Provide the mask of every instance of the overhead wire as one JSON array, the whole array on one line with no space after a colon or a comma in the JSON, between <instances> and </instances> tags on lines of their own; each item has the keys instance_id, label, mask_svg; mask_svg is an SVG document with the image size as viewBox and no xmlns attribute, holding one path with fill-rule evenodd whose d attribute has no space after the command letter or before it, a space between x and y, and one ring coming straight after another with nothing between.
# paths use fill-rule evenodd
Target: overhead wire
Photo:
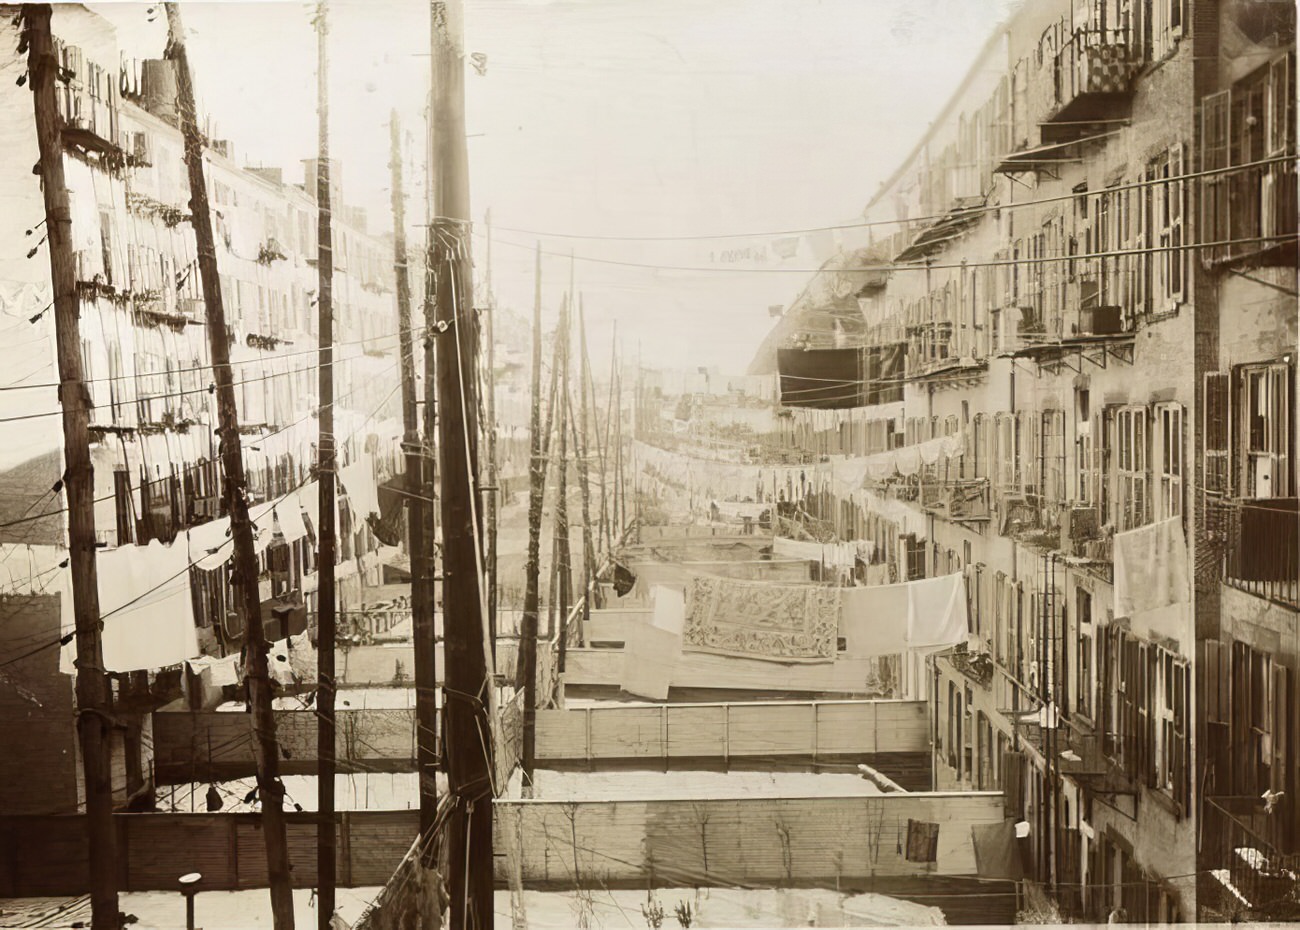
<instances>
[{"instance_id":1,"label":"overhead wire","mask_svg":"<svg viewBox=\"0 0 1300 930\"><path fill-rule=\"evenodd\" d=\"M839 274L966 269L988 267L1007 267L1112 258L1143 254L1159 254L1248 244L1279 243L1298 240L1300 234L1291 233L1269 236L1247 237L1164 246L1152 246L1111 250L1099 252L997 259L949 261L879 262L860 266L805 268L770 267L712 267L660 264L577 255L541 249L541 254L596 264L660 271L713 274L794 274L809 275L822 273ZM525 250L535 254L538 250L535 244L522 243L493 236L494 243ZM476 236L485 237L485 233L474 232Z\"/></svg>"},{"instance_id":2,"label":"overhead wire","mask_svg":"<svg viewBox=\"0 0 1300 930\"><path fill-rule=\"evenodd\" d=\"M985 204L957 210L896 219L859 221L829 225L760 231L711 234L657 235L619 235L542 231L493 223L494 229L541 238L556 238L595 241L638 242L684 242L726 239L773 238L855 229L896 226L944 220L955 216L965 217L1063 202L1073 202L1084 196L1102 193L1113 193L1232 173L1272 164L1297 161L1297 156L1274 156L1237 165L1187 172L1174 176L1138 181L1067 194L994 204Z\"/></svg>"},{"instance_id":3,"label":"overhead wire","mask_svg":"<svg viewBox=\"0 0 1300 930\"><path fill-rule=\"evenodd\" d=\"M206 554L196 559L190 559L184 569L159 582L129 601L111 610L101 613L99 622L137 603L143 599L157 592L194 568L205 558ZM0 664L1 670L43 650L70 640L75 635L75 631L65 634L28 653ZM368 422L392 397L401 385L395 385L375 409L363 422ZM301 481L289 491L276 498L275 504L281 503L311 481ZM367 385L360 383L353 392Z\"/></svg>"}]
</instances>

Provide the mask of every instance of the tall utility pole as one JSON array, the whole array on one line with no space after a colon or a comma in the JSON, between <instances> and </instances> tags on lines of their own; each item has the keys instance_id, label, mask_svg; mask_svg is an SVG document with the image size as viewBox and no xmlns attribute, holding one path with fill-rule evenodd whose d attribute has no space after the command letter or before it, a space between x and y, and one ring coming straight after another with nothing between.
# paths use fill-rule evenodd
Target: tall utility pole
<instances>
[{"instance_id":1,"label":"tall utility pole","mask_svg":"<svg viewBox=\"0 0 1300 930\"><path fill-rule=\"evenodd\" d=\"M580 365L579 389L580 395L580 406L575 443L577 449L582 500L583 536L583 597L582 618L578 629L577 642L580 647L584 642L592 605L592 581L596 566L591 523L590 492L590 456L588 390L589 370L584 307L580 297L579 301Z\"/></svg>"},{"instance_id":2,"label":"tall utility pole","mask_svg":"<svg viewBox=\"0 0 1300 930\"><path fill-rule=\"evenodd\" d=\"M477 489L477 350L470 267L469 185L464 115L463 11L459 0L435 0L431 3L433 91L431 122L434 130L433 235L436 261L433 268L437 316L436 349L440 408L438 418L442 483L443 538L456 544L443 546L444 641L446 686L444 759L454 803L448 821L451 930L490 930L493 924L492 745L494 697L488 671L489 654L481 580L482 541Z\"/></svg>"},{"instance_id":3,"label":"tall utility pole","mask_svg":"<svg viewBox=\"0 0 1300 930\"><path fill-rule=\"evenodd\" d=\"M59 69L51 32L52 7L45 4L27 4L22 7L23 27L28 45L28 60L48 237L65 459L64 491L67 496L68 538L75 624L77 722L84 779L93 929L116 930L121 927L116 880L117 865L111 775L112 702L103 662L96 564L93 469L88 438L90 398L83 376L72 222L63 161L63 146L56 101L56 77Z\"/></svg>"},{"instance_id":4,"label":"tall utility pole","mask_svg":"<svg viewBox=\"0 0 1300 930\"><path fill-rule=\"evenodd\" d=\"M427 512L432 504L423 478L426 450L421 443L416 391L411 299L408 264L399 119L395 109L391 117L391 176L395 267L404 439L405 478L408 527L408 553L411 576L412 625L416 647L416 691L418 789L420 804L420 835L428 844L435 824L437 803L436 686L434 675L436 647L434 602L435 598L431 535Z\"/></svg>"},{"instance_id":5,"label":"tall utility pole","mask_svg":"<svg viewBox=\"0 0 1300 930\"><path fill-rule=\"evenodd\" d=\"M318 220L319 399L318 486L319 493L318 588L318 687L317 696L318 760L317 780L318 800L317 852L319 899L316 910L318 930L330 930L335 909L336 869L335 830L334 822L336 753L335 690L336 626L336 454L334 426L332 279L333 275L332 220L328 93L328 27L326 2L321 2L317 10L319 141L316 181Z\"/></svg>"},{"instance_id":6,"label":"tall utility pole","mask_svg":"<svg viewBox=\"0 0 1300 930\"><path fill-rule=\"evenodd\" d=\"M614 535L612 529L614 524L612 490L608 488L608 483L611 478L610 467L612 463L611 428L618 411L615 402L616 367L617 359L617 321L615 321L612 334L608 396L602 448L601 502L602 520L606 534L606 552L612 552Z\"/></svg>"},{"instance_id":7,"label":"tall utility pole","mask_svg":"<svg viewBox=\"0 0 1300 930\"><path fill-rule=\"evenodd\" d=\"M235 406L234 378L230 368L230 335L221 301L221 282L217 272L217 251L212 239L212 215L203 173L203 144L194 102L194 90L178 4L168 2L168 58L175 62L175 79L190 188L190 205L199 269L217 399L217 435L221 441L221 463L226 504L230 512L230 535L234 542L234 598L244 622L244 669L253 716L253 748L257 764L257 794L261 798L261 831L266 844L266 866L270 887L270 904L276 930L291 930L294 925L294 898L285 831L285 788L279 779L279 751L266 656L268 649L257 588L257 557L253 550L252 523L248 516L248 491L243 469L243 450L239 443L239 416Z\"/></svg>"},{"instance_id":8,"label":"tall utility pole","mask_svg":"<svg viewBox=\"0 0 1300 930\"><path fill-rule=\"evenodd\" d=\"M532 362L529 476L529 530L527 555L524 608L519 637L520 667L524 699L521 765L524 797L531 797L535 767L535 728L537 699L536 656L538 632L540 592L540 537L547 465L542 448L541 421L541 376L542 354L541 299L541 255L539 242L535 262L535 288L532 335Z\"/></svg>"},{"instance_id":9,"label":"tall utility pole","mask_svg":"<svg viewBox=\"0 0 1300 930\"><path fill-rule=\"evenodd\" d=\"M571 291L562 307L557 339L557 355L559 362L559 391L557 395L559 447L558 454L558 486L555 521L557 600L557 611L560 628L557 670L563 674L565 670L568 632L567 619L572 598L570 533L568 515L568 435L570 415L569 368L570 308L574 299Z\"/></svg>"},{"instance_id":10,"label":"tall utility pole","mask_svg":"<svg viewBox=\"0 0 1300 930\"><path fill-rule=\"evenodd\" d=\"M437 318L434 269L437 261L436 231L432 221L435 211L432 170L436 156L434 150L434 116L431 95L428 127L426 162L430 174L426 184L426 248L424 258L424 286L423 303L424 333L422 337L424 393L422 425L423 437L419 467L421 483L413 492L423 498L419 502L424 519L421 548L422 567L411 550L412 597L419 609L413 612L414 672L416 689L417 761L420 766L421 834L425 843L422 865L427 870L437 866L437 845L431 841L437 816L437 770L444 758L438 736L440 726L437 669L437 628L438 582L436 576L438 525L438 471L436 455L437 412L438 408L437 363L434 342L437 331ZM414 584L419 574L422 590L418 595Z\"/></svg>"},{"instance_id":11,"label":"tall utility pole","mask_svg":"<svg viewBox=\"0 0 1300 930\"><path fill-rule=\"evenodd\" d=\"M487 540L486 569L488 588L488 626L494 669L496 654L498 599L497 554L498 510L500 495L497 458L497 426L495 404L495 349L494 326L495 300L492 288L492 249L491 214L489 209L485 216L486 238L486 363L487 371L485 380L486 392L485 414L487 419L488 466L487 509Z\"/></svg>"},{"instance_id":12,"label":"tall utility pole","mask_svg":"<svg viewBox=\"0 0 1300 930\"><path fill-rule=\"evenodd\" d=\"M622 366L619 365L615 373L615 403L613 409L615 419L615 447L614 452L615 470L614 505L613 509L618 535L620 539L627 523L625 488L623 469L622 382Z\"/></svg>"},{"instance_id":13,"label":"tall utility pole","mask_svg":"<svg viewBox=\"0 0 1300 930\"><path fill-rule=\"evenodd\" d=\"M268 665L268 647L261 618L256 561L229 351L230 343L222 299L203 164L203 139L198 129L194 91L184 41L184 34L178 3L166 3L169 31L167 55L175 64L179 110L190 191L190 206L203 294L218 409L220 447L226 503L229 510L234 551L234 575L232 579L236 606L243 619L247 687L253 710L258 793L262 803L262 831L265 842L274 927L278 930L292 930L294 924L292 886L283 807L284 789L279 777L279 757Z\"/></svg>"},{"instance_id":14,"label":"tall utility pole","mask_svg":"<svg viewBox=\"0 0 1300 930\"><path fill-rule=\"evenodd\" d=\"M549 480L549 467L551 460L551 446L556 415L556 407L558 376L561 367L560 356L561 347L560 326L557 322L556 334L553 342L547 407L545 423L542 433L542 452L544 459L543 481ZM549 584L547 600L548 625L545 638L548 642L556 630L556 612L559 599L558 582L558 538L553 529L551 536L552 552L548 574ZM562 302L561 315L564 306Z\"/></svg>"}]
</instances>

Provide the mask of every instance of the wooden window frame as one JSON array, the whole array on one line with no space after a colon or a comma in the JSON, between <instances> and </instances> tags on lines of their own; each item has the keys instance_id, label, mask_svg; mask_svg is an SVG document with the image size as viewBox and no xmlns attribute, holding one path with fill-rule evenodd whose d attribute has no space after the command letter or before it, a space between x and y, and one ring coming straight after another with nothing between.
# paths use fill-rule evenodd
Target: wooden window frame
<instances>
[{"instance_id":1,"label":"wooden window frame","mask_svg":"<svg viewBox=\"0 0 1300 930\"><path fill-rule=\"evenodd\" d=\"M1182 516L1184 512L1185 434L1185 411L1181 404L1173 403L1160 403L1153 406L1154 422L1153 439L1155 452L1152 464L1155 489L1154 501L1155 519L1159 520Z\"/></svg>"}]
</instances>

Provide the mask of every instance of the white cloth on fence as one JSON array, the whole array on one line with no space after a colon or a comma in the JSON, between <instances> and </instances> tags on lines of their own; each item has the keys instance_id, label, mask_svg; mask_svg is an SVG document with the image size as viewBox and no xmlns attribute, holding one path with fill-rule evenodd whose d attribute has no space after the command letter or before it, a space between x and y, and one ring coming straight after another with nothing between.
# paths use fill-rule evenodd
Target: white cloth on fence
<instances>
[{"instance_id":1,"label":"white cloth on fence","mask_svg":"<svg viewBox=\"0 0 1300 930\"><path fill-rule=\"evenodd\" d=\"M201 676L205 686L220 687L239 684L239 655L233 655L220 658L207 656L190 659L188 665L193 673Z\"/></svg>"},{"instance_id":2,"label":"white cloth on fence","mask_svg":"<svg viewBox=\"0 0 1300 930\"><path fill-rule=\"evenodd\" d=\"M289 638L288 643L290 651L289 658L292 671L297 678L306 683L314 683L319 679L317 648L311 644L308 633L304 632Z\"/></svg>"},{"instance_id":3,"label":"white cloth on fence","mask_svg":"<svg viewBox=\"0 0 1300 930\"><path fill-rule=\"evenodd\" d=\"M1116 617L1126 617L1189 601L1191 596L1188 556L1181 517L1175 517L1133 530L1116 534L1113 539L1114 575L1114 609Z\"/></svg>"},{"instance_id":4,"label":"white cloth on fence","mask_svg":"<svg viewBox=\"0 0 1300 930\"><path fill-rule=\"evenodd\" d=\"M271 678L282 685L289 686L294 684L294 670L290 660L290 651L288 639L282 639L272 644L267 656L268 670Z\"/></svg>"},{"instance_id":5,"label":"white cloth on fence","mask_svg":"<svg viewBox=\"0 0 1300 930\"><path fill-rule=\"evenodd\" d=\"M656 700L666 700L671 679L682 654L682 637L685 621L685 595L681 589L657 586L650 591L653 604L653 615L650 623L635 623L628 632L624 646L624 660L620 686L627 693Z\"/></svg>"}]
</instances>

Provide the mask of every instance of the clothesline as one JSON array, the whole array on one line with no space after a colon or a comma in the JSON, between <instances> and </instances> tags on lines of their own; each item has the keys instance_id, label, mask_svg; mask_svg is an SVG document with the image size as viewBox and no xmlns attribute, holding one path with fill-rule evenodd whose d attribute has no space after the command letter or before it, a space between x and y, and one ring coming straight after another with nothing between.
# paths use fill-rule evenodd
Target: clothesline
<instances>
[{"instance_id":1,"label":"clothesline","mask_svg":"<svg viewBox=\"0 0 1300 930\"><path fill-rule=\"evenodd\" d=\"M821 490L828 490L845 497L863 488L868 478L879 482L895 475L912 476L920 474L921 468L964 455L965 434L958 433L866 456L828 457L825 461L803 465L759 464L735 464L694 457L638 441L634 443L634 454L641 474L649 470L656 477L678 486L691 496L720 501L744 501L781 499L781 491L788 501Z\"/></svg>"}]
</instances>

